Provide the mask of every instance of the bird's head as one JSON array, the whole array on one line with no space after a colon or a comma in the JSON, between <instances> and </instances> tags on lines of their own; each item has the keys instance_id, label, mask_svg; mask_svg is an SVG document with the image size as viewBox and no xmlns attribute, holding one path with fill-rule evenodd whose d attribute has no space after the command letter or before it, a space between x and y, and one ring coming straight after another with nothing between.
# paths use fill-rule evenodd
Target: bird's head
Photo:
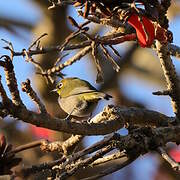
<instances>
[{"instance_id":1,"label":"bird's head","mask_svg":"<svg viewBox=\"0 0 180 180\"><path fill-rule=\"evenodd\" d=\"M83 91L85 89L93 89L95 88L91 86L90 83L84 80L82 80L76 77L72 77L74 78L65 78L58 82L56 86L56 89L53 91L56 91L59 95L62 98L67 97L71 95L76 91L76 92L81 93L81 89Z\"/></svg>"}]
</instances>

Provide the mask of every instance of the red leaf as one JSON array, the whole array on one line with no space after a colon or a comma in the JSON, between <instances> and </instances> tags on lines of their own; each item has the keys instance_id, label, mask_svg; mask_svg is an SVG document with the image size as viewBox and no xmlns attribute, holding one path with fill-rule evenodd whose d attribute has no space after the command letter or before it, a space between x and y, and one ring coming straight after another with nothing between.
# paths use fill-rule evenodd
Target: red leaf
<instances>
[{"instance_id":1,"label":"red leaf","mask_svg":"<svg viewBox=\"0 0 180 180\"><path fill-rule=\"evenodd\" d=\"M7 144L6 143L6 139L4 135L2 134L0 134L0 154L3 153L4 150Z\"/></svg>"},{"instance_id":2,"label":"red leaf","mask_svg":"<svg viewBox=\"0 0 180 180\"><path fill-rule=\"evenodd\" d=\"M51 137L53 133L54 132L48 129L43 128L34 126L33 124L31 127L30 125L30 129L32 133L36 138L41 139L39 138L44 138L50 140L51 140Z\"/></svg>"},{"instance_id":3,"label":"red leaf","mask_svg":"<svg viewBox=\"0 0 180 180\"><path fill-rule=\"evenodd\" d=\"M170 150L169 155L170 153L170 155L176 162L180 162L180 147L175 149Z\"/></svg>"},{"instance_id":4,"label":"red leaf","mask_svg":"<svg viewBox=\"0 0 180 180\"><path fill-rule=\"evenodd\" d=\"M146 47L151 46L154 40L155 36L155 28L152 22L145 16L141 16L141 18L136 14L135 13L131 15L128 19L128 23L135 28L138 40L141 47Z\"/></svg>"}]
</instances>

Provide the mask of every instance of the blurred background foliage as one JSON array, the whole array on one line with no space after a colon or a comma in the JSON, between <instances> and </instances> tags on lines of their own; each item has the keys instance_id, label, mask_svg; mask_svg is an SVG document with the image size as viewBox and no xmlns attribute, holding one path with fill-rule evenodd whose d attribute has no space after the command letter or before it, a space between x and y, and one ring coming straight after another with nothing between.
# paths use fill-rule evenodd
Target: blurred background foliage
<instances>
[{"instance_id":1,"label":"blurred background foliage","mask_svg":"<svg viewBox=\"0 0 180 180\"><path fill-rule=\"evenodd\" d=\"M159 61L154 51L150 49L143 49L138 47L132 43L126 43L115 46L123 57L120 61L121 65L121 69L119 73L114 72L108 62L100 55L101 63L103 67L105 81L104 84L95 84L96 74L96 69L91 56L87 56L80 61L62 71L69 77L74 75L87 80L99 89L107 92L113 96L114 100L109 103L114 103L120 106L133 106L144 107L158 111L168 115L173 115L169 97L161 97L153 96L151 92L164 89L166 84L161 70ZM15 50L20 51L25 48L35 39L44 33L48 33L48 36L42 39L42 46L60 45L67 36L73 29L68 22L66 16L69 15L73 16L78 22L82 22L83 18L78 18L74 7L59 7L52 10L48 10L49 3L48 0L8 0L4 1L0 1L0 38L8 40L13 43ZM161 161L157 155L153 154L149 154L136 160L133 164L114 174L103 179L137 179L142 180L161 179L166 180L177 179L178 175L171 170L168 165ZM9 117L4 120L0 120L0 131L4 133L9 141L15 146L27 143L35 139L46 138L50 140L65 140L69 135L34 127L24 123L13 120ZM25 62L22 57L16 57L14 60L16 74L19 84L27 78L32 80L33 86L45 103L49 113L56 116L63 117L64 115L60 109L57 102L57 96L50 93L51 86L46 84L43 78L35 74L36 69L31 65ZM23 165L30 165L45 162L58 158L58 153L42 153L36 148L19 154L23 159ZM168 12L168 16L170 20L170 29L174 35L174 43L180 46L180 39L179 35L180 25L180 4L179 0L173 0L171 7ZM43 66L46 69L52 66L54 61L59 57L59 54L55 52L33 57L40 62ZM95 34L97 33L101 35L113 29L101 26L91 25L91 33ZM36 111L36 108L24 93L20 93L27 107ZM89 137L84 139L82 146L86 146L103 137ZM9 53L3 49L4 43L0 41L0 55ZM175 58L173 59L179 75L180 69L180 63ZM106 105L103 101L97 108L94 113L98 112ZM63 61L74 54L77 51L70 51L69 54ZM120 132L124 134L128 133L124 128ZM3 82L5 86L5 81L3 76ZM3 74L2 68L0 73Z\"/></svg>"}]
</instances>

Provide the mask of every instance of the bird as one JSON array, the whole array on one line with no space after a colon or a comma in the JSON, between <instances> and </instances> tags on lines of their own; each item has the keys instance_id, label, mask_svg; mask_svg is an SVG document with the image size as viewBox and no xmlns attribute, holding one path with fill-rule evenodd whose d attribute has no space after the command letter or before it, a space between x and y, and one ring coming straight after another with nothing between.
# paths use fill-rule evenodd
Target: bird
<instances>
[{"instance_id":1,"label":"bird","mask_svg":"<svg viewBox=\"0 0 180 180\"><path fill-rule=\"evenodd\" d=\"M80 79L76 77L72 77L68 78L65 78L58 82L55 90L52 90L57 92L59 96L58 98L58 102L63 111L64 111L68 114L68 118L70 116L80 118L87 118L91 117L93 111L96 106L101 99L109 100L112 96L105 93L99 91L94 87L87 81Z\"/></svg>"}]
</instances>

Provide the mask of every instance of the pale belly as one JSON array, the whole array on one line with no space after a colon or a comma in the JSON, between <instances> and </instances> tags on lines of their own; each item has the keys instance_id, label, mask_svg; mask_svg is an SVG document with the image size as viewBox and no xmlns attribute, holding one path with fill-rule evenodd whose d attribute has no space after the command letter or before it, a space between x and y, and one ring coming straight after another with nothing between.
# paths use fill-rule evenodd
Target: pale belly
<instances>
[{"instance_id":1,"label":"pale belly","mask_svg":"<svg viewBox=\"0 0 180 180\"><path fill-rule=\"evenodd\" d=\"M59 98L58 101L62 109L68 114L70 114L74 116L81 117L87 117L91 116L91 114L94 108L96 107L97 103L98 102L95 102L91 103L84 100L83 101L79 101L78 97L76 96L68 96L70 97L63 98Z\"/></svg>"}]
</instances>

